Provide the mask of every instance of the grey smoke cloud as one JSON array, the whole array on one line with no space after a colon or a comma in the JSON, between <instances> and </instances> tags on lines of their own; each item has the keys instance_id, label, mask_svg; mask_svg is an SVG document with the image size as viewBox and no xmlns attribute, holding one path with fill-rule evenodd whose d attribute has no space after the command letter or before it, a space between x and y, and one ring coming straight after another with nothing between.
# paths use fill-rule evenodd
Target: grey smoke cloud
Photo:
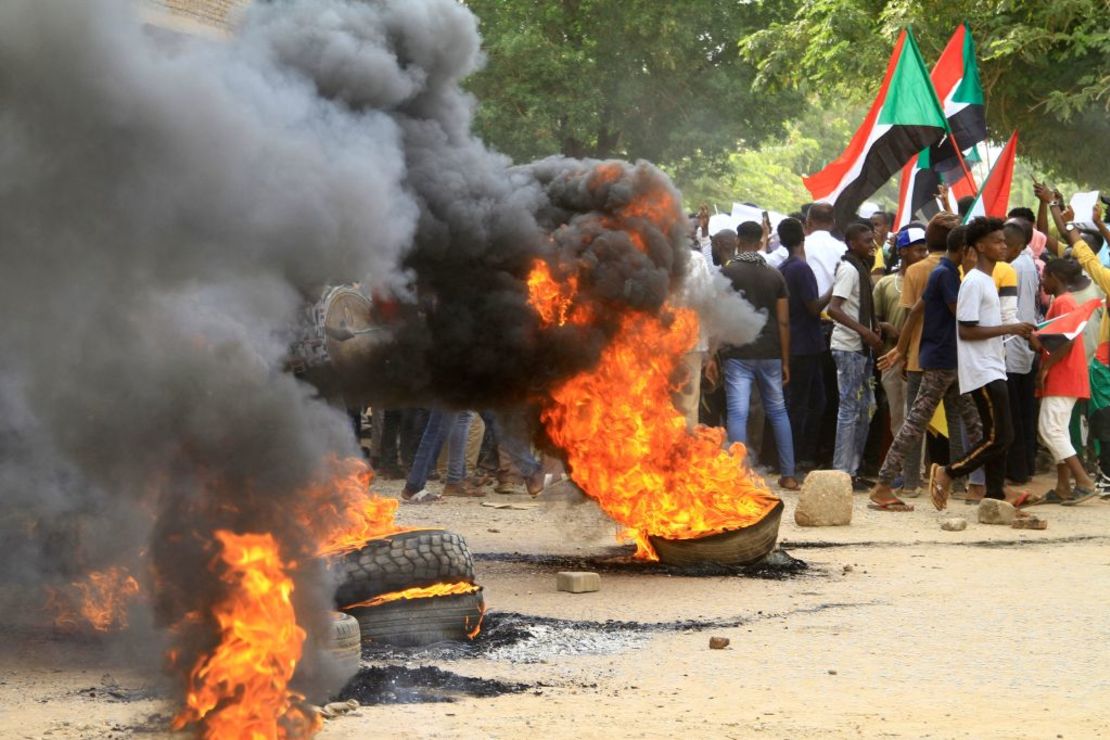
<instances>
[{"instance_id":1,"label":"grey smoke cloud","mask_svg":"<svg viewBox=\"0 0 1110 740\"><path fill-rule=\"evenodd\" d=\"M321 402L311 388L281 371L291 328L306 301L328 283L361 281L370 291L402 302L402 316L367 366L367 384L382 397L481 406L519 402L592 362L616 327L613 319L585 329L539 331L522 282L536 257L582 265L585 299L604 305L656 312L681 281L686 267L685 221L666 231L636 221L647 248L642 252L604 218L648 188L672 186L650 164L623 165L618 181L590 188L591 164L556 158L517 168L469 133L474 101L457 84L482 61L476 20L455 0L306 0L252 5L232 38L217 42L143 27L125 0L71 3L11 0L0 4L0 427L0 620L13 621L29 615L24 588L67 581L82 571L135 560L144 548L159 577L152 610L163 624L212 603L221 588L207 572L214 530L273 531L291 557L312 547L288 513L302 486L320 479L327 456L358 453L344 413ZM328 583L317 568L297 573L298 613L316 614L331 604Z\"/></svg>"}]
</instances>

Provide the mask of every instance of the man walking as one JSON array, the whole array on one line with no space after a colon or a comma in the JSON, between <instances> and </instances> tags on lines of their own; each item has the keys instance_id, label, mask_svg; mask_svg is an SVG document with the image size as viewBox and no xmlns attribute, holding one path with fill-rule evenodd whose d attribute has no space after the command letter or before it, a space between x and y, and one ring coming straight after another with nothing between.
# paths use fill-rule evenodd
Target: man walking
<instances>
[{"instance_id":1,"label":"man walking","mask_svg":"<svg viewBox=\"0 0 1110 740\"><path fill-rule=\"evenodd\" d=\"M961 477L980 467L985 469L986 498L1004 500L1005 455L1013 436L1006 376L1004 336L1029 337L1035 327L1027 323L1003 324L999 294L992 277L996 263L1005 258L1006 246L1002 220L995 218L976 217L967 225L966 240L969 249L974 249L977 255L976 267L966 275L959 291L957 305L958 380L961 393L971 394L979 412L983 436L964 457L945 466L932 464L928 488L934 505L939 511L946 508L953 478Z\"/></svg>"}]
</instances>

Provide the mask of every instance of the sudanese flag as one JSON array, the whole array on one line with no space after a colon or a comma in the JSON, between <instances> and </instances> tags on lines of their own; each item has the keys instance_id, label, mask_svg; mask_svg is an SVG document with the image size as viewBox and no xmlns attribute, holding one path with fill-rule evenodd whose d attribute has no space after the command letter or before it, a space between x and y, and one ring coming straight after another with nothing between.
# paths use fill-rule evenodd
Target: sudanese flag
<instances>
[{"instance_id":1,"label":"sudanese flag","mask_svg":"<svg viewBox=\"0 0 1110 740\"><path fill-rule=\"evenodd\" d=\"M1034 333L1038 338L1045 350L1051 353L1066 343L1072 341L1083 333L1093 313L1103 305L1103 299L1095 298L1082 304L1075 309L1063 315L1037 325L1037 329Z\"/></svg>"},{"instance_id":2,"label":"sudanese flag","mask_svg":"<svg viewBox=\"0 0 1110 740\"><path fill-rule=\"evenodd\" d=\"M860 205L921 151L939 142L946 133L947 123L919 50L911 33L905 29L900 35L891 56L881 88L864 121L840 156L821 171L802 180L815 201L833 203L838 225L843 227L855 217Z\"/></svg>"},{"instance_id":3,"label":"sudanese flag","mask_svg":"<svg viewBox=\"0 0 1110 740\"><path fill-rule=\"evenodd\" d=\"M951 182L963 177L959 156L953 144L953 138L961 150L967 150L986 139L987 133L985 114L984 96L977 67L975 45L968 25L964 23L957 28L931 72L931 79L947 119L950 132L943 140L931 147L929 158L934 169L943 175L952 174L944 179Z\"/></svg>"}]
</instances>

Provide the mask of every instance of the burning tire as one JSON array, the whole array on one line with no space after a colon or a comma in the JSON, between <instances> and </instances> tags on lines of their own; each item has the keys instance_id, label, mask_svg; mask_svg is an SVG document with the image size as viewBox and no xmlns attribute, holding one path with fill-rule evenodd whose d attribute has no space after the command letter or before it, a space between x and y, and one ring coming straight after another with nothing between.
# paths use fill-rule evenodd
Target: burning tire
<instances>
[{"instance_id":1,"label":"burning tire","mask_svg":"<svg viewBox=\"0 0 1110 740\"><path fill-rule=\"evenodd\" d=\"M746 527L700 538L684 540L671 540L652 536L650 540L661 561L670 565L691 566L706 563L715 563L723 565L746 565L759 560L769 554L776 546L783 505L780 500L760 521Z\"/></svg>"},{"instance_id":2,"label":"burning tire","mask_svg":"<svg viewBox=\"0 0 1110 740\"><path fill-rule=\"evenodd\" d=\"M351 676L359 670L361 657L361 630L358 621L352 616L338 612L333 612L330 631L323 649L331 658L335 665Z\"/></svg>"},{"instance_id":3,"label":"burning tire","mask_svg":"<svg viewBox=\"0 0 1110 740\"><path fill-rule=\"evenodd\" d=\"M338 564L342 577L336 596L336 603L341 607L370 599L379 595L442 583L474 583L473 559L464 539L455 533L435 529L404 532L369 541L362 549L347 555Z\"/></svg>"},{"instance_id":4,"label":"burning tire","mask_svg":"<svg viewBox=\"0 0 1110 740\"><path fill-rule=\"evenodd\" d=\"M357 607L346 611L357 619L364 641L407 647L421 646L447 640L463 641L477 634L485 609L481 587L469 593L396 600L373 606Z\"/></svg>"}]
</instances>

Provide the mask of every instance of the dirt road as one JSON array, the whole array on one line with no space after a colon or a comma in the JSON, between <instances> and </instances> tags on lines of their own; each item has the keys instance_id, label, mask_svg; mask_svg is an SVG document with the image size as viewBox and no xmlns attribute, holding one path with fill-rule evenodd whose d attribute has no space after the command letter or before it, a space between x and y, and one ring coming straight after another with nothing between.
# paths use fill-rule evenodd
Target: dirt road
<instances>
[{"instance_id":1,"label":"dirt road","mask_svg":"<svg viewBox=\"0 0 1110 740\"><path fill-rule=\"evenodd\" d=\"M529 509L527 495L490 496L487 501L525 505L520 509L492 509L471 498L425 507L401 507L400 520L406 524L444 526L468 537L490 610L571 620L658 622L695 619L727 626L648 629L611 652L601 627L590 640L566 644L537 664L486 657L428 662L461 674L529 683L524 693L446 703L372 706L328 723L320 737L335 740L381 735L393 737L638 737L812 737L825 736L1054 738L1102 737L1110 734L1110 630L1106 612L1110 583L1110 504L1098 501L1077 508L1041 507L1036 512L1049 519L1049 530L1038 532L978 525L972 507L953 501L950 513L969 517L966 532L942 532L928 503L918 499L918 511L906 514L871 512L858 495L851 527L804 529L793 525L794 494L787 494L781 538L788 550L811 566L804 575L777 580L733 577L692 578L603 571L601 592L575 595L555 591L558 563L513 554L598 558L613 553L614 530L590 503L554 496ZM142 697L143 679L125 660L109 658L98 646L30 643L10 656L0 678L0 738L155 737L171 709L162 699ZM729 649L708 650L709 636L729 637ZM115 683L121 700L102 687ZM396 493L397 484L382 484L382 491Z\"/></svg>"}]
</instances>

